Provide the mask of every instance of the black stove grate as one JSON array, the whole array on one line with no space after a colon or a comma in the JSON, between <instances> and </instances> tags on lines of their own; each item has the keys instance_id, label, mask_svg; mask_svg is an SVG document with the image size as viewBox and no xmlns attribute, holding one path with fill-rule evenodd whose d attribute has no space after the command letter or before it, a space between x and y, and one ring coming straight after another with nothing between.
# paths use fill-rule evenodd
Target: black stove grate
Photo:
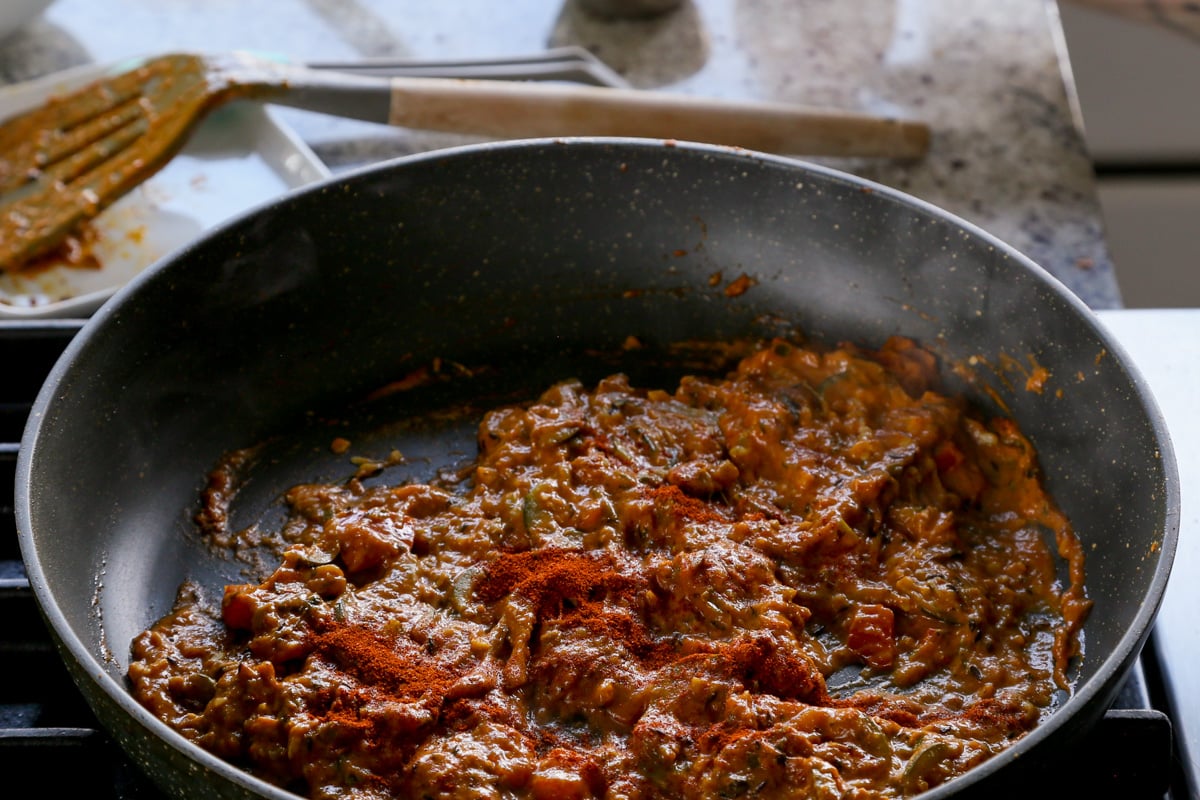
<instances>
[{"instance_id":1,"label":"black stove grate","mask_svg":"<svg viewBox=\"0 0 1200 800\"><path fill-rule=\"evenodd\" d=\"M62 351L84 324L83 320L24 321L0 321L0 490L0 653L0 774L36 776L39 793L51 796L79 795L99 800L157 800L163 796L103 731L64 667L41 618L21 561L14 520L15 467L23 428L40 386ZM1111 709L1077 749L1045 765L1023 793L1028 798L1115 796L1133 800L1169 798L1172 767L1172 730L1169 717L1154 707L1148 685L1153 683L1153 664L1139 664Z\"/></svg>"}]
</instances>

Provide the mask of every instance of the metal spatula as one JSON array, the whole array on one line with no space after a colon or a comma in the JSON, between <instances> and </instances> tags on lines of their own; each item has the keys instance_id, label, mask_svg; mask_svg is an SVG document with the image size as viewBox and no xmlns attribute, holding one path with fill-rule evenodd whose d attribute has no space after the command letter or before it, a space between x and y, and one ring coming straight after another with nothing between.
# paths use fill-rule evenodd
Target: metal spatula
<instances>
[{"instance_id":1,"label":"metal spatula","mask_svg":"<svg viewBox=\"0 0 1200 800\"><path fill-rule=\"evenodd\" d=\"M412 128L504 138L554 136L623 136L691 140L787 154L920 158L928 148L929 130L920 123L846 112L769 103L722 100L621 88L505 81L409 77L382 78L313 69L245 54L218 56L171 54L157 57L0 124L0 269L13 270L58 245L74 229L160 169L182 148L193 128L215 107L232 100L250 98L340 116Z\"/></svg>"}]
</instances>

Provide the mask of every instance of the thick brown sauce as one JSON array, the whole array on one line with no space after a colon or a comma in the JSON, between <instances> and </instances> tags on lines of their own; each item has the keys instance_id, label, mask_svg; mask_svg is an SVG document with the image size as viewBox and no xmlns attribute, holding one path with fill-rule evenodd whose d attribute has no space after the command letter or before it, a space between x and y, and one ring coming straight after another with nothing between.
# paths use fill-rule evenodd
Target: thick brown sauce
<instances>
[{"instance_id":1,"label":"thick brown sauce","mask_svg":"<svg viewBox=\"0 0 1200 800\"><path fill-rule=\"evenodd\" d=\"M491 411L479 425L479 457L463 485L302 485L288 493L292 517L278 534L282 563L262 584L227 586L219 602L186 585L176 610L134 641L131 684L141 703L191 741L273 782L316 798L439 797L549 798L896 797L917 794L973 767L1012 744L1049 713L1057 691L1069 689L1067 672L1088 607L1080 542L1039 483L1035 453L1011 420L975 417L959 400L933 392L934 359L905 339L893 339L878 352L819 351L777 341L746 358L725 381L686 377L674 393L634 388L619 374L589 390L574 381L552 387L534 404ZM210 500L223 508L229 483L217 478ZM1058 558L1068 564L1066 586L1055 577Z\"/></svg>"}]
</instances>

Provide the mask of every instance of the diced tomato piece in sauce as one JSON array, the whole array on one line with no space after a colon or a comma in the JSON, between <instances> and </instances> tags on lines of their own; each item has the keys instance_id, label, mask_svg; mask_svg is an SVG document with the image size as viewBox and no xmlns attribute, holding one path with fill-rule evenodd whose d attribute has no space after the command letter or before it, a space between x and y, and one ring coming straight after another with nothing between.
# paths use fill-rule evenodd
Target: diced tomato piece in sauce
<instances>
[{"instance_id":1,"label":"diced tomato piece in sauce","mask_svg":"<svg viewBox=\"0 0 1200 800\"><path fill-rule=\"evenodd\" d=\"M894 612L886 606L878 604L866 604L858 607L855 611L848 628L847 646L861 658L869 666L879 669L885 669L891 666L895 657Z\"/></svg>"}]
</instances>

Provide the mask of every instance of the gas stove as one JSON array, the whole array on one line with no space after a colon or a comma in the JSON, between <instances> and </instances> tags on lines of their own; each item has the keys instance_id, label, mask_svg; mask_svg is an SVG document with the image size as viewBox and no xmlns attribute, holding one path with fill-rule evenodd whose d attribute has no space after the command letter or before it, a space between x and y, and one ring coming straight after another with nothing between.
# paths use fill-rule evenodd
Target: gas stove
<instances>
[{"instance_id":1,"label":"gas stove","mask_svg":"<svg viewBox=\"0 0 1200 800\"><path fill-rule=\"evenodd\" d=\"M124 755L97 722L70 679L41 620L21 562L13 514L14 475L21 434L32 403L49 369L85 320L19 321L0 321L0 360L6 376L0 387L0 620L0 768L5 774L37 776L39 793L52 796L83 795L100 800L157 800L163 796ZM1200 503L1192 504L1187 490L1183 492L1183 530L1176 568L1154 633L1116 701L1077 750L1042 766L1039 778L1030 781L1029 798L1097 795L1174 800L1200 796L1200 672L1188 658L1200 650L1200 564L1200 530ZM1140 365L1163 409L1175 442L1184 486L1200 486L1200 420L1189 414L1192 399L1200 394L1200 312L1141 312L1129 310L1099 314Z\"/></svg>"}]
</instances>

